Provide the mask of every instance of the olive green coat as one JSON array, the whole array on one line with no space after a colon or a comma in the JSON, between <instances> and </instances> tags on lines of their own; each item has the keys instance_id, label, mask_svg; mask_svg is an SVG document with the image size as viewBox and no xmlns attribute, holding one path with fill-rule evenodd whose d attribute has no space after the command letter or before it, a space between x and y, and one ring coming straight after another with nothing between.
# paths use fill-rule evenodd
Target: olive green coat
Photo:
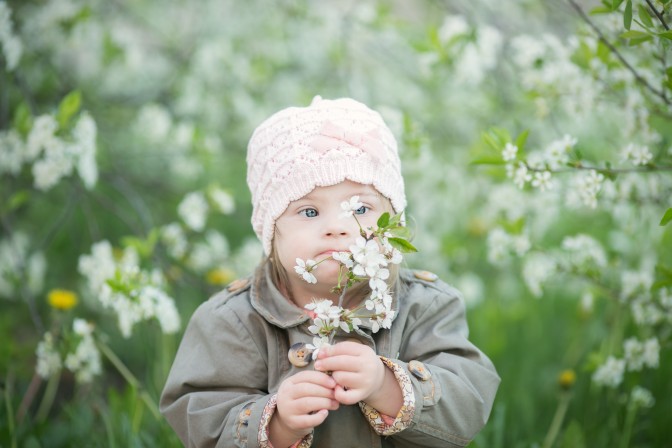
<instances>
[{"instance_id":1,"label":"olive green coat","mask_svg":"<svg viewBox=\"0 0 672 448\"><path fill-rule=\"evenodd\" d=\"M191 318L178 351L161 398L160 408L185 445L191 447L259 447L258 434L262 412L271 395L276 393L281 382L299 370L288 362L287 351L294 342L311 342L313 336L308 330L311 321L302 310L286 299L267 278L267 274L258 271L246 285L219 293L200 306ZM331 412L323 424L314 429L313 447L457 447L466 446L487 421L499 382L499 378L490 360L467 340L467 327L464 304L458 291L439 280L422 280L409 270L401 270L400 286L395 294L396 315L391 328L373 334L364 326L356 333L338 335L336 340L356 338L373 348L379 355L389 358L406 370L410 360L420 360L431 373L431 379L423 381L410 374L415 400L412 422L408 428L388 437L381 437L372 429L357 405L341 407Z\"/></svg>"}]
</instances>

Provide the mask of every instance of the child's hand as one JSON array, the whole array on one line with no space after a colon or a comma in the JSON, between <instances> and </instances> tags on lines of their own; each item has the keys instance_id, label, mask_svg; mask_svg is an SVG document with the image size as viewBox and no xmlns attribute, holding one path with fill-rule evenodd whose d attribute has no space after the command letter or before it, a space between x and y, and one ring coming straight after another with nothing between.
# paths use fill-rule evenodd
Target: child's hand
<instances>
[{"instance_id":1,"label":"child's hand","mask_svg":"<svg viewBox=\"0 0 672 448\"><path fill-rule=\"evenodd\" d=\"M337 384L334 390L336 400L343 404L354 404L360 401L364 401L371 404L368 400L383 388L387 369L377 355L369 346L355 342L343 342L321 348L314 369L321 371L331 371L333 378Z\"/></svg>"},{"instance_id":2,"label":"child's hand","mask_svg":"<svg viewBox=\"0 0 672 448\"><path fill-rule=\"evenodd\" d=\"M337 382L325 373L305 370L285 379L280 385L277 395L277 406L276 411L271 421L270 435L274 446L287 446L307 435L314 427L320 424L326 419L329 410L337 410L340 404L334 398L334 388ZM282 441L280 444L275 441Z\"/></svg>"}]
</instances>

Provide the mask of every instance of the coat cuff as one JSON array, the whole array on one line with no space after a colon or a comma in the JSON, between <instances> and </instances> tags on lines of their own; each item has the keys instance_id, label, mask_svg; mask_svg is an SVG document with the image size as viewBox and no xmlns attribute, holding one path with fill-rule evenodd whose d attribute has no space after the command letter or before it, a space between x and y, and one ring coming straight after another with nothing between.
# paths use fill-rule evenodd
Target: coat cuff
<instances>
[{"instance_id":1,"label":"coat cuff","mask_svg":"<svg viewBox=\"0 0 672 448\"><path fill-rule=\"evenodd\" d=\"M258 433L259 448L274 448L269 437L269 427L271 419L275 412L277 407L277 394L273 394L268 401L262 413ZM313 438L313 434L312 432L289 447L291 448L308 448L311 446Z\"/></svg>"},{"instance_id":2,"label":"coat cuff","mask_svg":"<svg viewBox=\"0 0 672 448\"><path fill-rule=\"evenodd\" d=\"M400 387L402 393L403 403L398 413L394 418L381 413L371 406L364 402L359 403L362 412L370 424L377 434L387 436L395 434L409 427L412 422L415 409L415 396L411 380L404 368L395 363L389 359L381 356L380 358L387 368L392 371Z\"/></svg>"}]
</instances>

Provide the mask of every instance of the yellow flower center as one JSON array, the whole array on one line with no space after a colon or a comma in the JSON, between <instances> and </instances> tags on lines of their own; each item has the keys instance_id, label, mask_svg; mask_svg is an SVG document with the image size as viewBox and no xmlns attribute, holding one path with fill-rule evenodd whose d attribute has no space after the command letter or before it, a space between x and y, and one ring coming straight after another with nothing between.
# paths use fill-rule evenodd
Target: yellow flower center
<instances>
[{"instance_id":1,"label":"yellow flower center","mask_svg":"<svg viewBox=\"0 0 672 448\"><path fill-rule=\"evenodd\" d=\"M54 289L49 292L47 296L49 305L57 309L63 310L67 310L73 308L77 303L77 295L73 292L68 290L60 289Z\"/></svg>"},{"instance_id":2,"label":"yellow flower center","mask_svg":"<svg viewBox=\"0 0 672 448\"><path fill-rule=\"evenodd\" d=\"M559 385L564 389L568 389L572 387L576 380L576 375L574 371L570 369L562 371L558 379Z\"/></svg>"}]
</instances>

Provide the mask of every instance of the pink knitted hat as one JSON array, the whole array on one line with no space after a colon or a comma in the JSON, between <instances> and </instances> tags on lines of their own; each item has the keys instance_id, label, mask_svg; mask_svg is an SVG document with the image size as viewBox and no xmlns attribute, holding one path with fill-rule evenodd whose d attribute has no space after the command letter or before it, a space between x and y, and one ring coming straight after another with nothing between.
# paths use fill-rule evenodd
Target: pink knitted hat
<instances>
[{"instance_id":1,"label":"pink knitted hat","mask_svg":"<svg viewBox=\"0 0 672 448\"><path fill-rule=\"evenodd\" d=\"M258 126L249 141L247 157L247 180L252 196L253 211L251 220L254 230L262 242L266 254L270 254L276 219L286 210L290 203L310 193L315 187L335 185L347 179L357 183L373 185L378 191L390 200L395 211L400 212L405 208L406 202L396 140L378 113L363 104L351 99L324 100L316 95L309 107L290 107L277 112Z\"/></svg>"}]
</instances>

